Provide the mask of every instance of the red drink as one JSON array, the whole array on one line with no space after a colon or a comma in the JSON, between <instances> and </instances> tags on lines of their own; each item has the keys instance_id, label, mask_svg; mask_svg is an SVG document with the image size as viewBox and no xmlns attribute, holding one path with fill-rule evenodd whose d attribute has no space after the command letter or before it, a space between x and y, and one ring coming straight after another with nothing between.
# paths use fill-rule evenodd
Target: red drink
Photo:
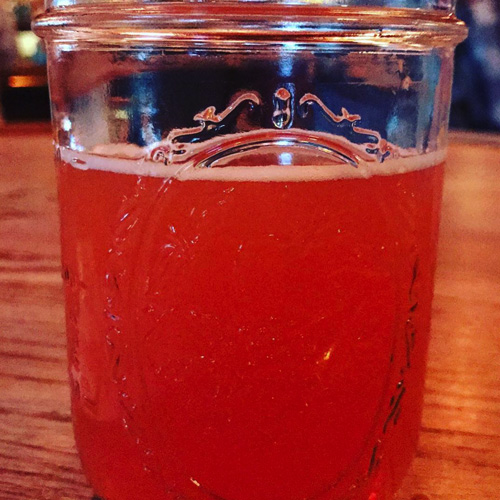
<instances>
[{"instance_id":1,"label":"red drink","mask_svg":"<svg viewBox=\"0 0 500 500\"><path fill-rule=\"evenodd\" d=\"M166 178L107 171L112 163L125 171L135 162L94 158L90 170L81 170L63 162L58 166L73 412L76 437L84 468L97 494L108 500L168 499L295 500L382 499L397 486L414 453L420 421L443 166L431 157L370 164L371 177L342 178L342 173L316 179L290 166L291 175L273 179L273 169L263 182L256 167L246 167L248 175L215 175L216 180Z\"/></svg>"}]
</instances>

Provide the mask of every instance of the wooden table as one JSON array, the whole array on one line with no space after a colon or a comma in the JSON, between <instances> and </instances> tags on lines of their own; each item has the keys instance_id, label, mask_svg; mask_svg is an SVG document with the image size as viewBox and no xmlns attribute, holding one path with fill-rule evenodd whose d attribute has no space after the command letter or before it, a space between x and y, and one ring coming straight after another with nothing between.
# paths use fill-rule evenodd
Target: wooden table
<instances>
[{"instance_id":1,"label":"wooden table","mask_svg":"<svg viewBox=\"0 0 500 500\"><path fill-rule=\"evenodd\" d=\"M500 496L500 136L453 135L446 175L431 347L420 446L411 472L397 500L498 500ZM64 312L60 276L55 178L52 163L50 134L45 127L0 130L0 500L90 499L91 492L81 471L72 434L65 360Z\"/></svg>"}]
</instances>

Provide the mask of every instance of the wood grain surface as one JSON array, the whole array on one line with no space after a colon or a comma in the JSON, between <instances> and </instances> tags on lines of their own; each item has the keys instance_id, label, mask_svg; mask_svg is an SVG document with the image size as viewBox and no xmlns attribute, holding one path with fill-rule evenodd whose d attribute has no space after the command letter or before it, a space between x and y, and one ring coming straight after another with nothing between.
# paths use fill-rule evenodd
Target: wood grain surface
<instances>
[{"instance_id":1,"label":"wood grain surface","mask_svg":"<svg viewBox=\"0 0 500 500\"><path fill-rule=\"evenodd\" d=\"M462 134L452 138L446 176L433 319L433 332L426 386L425 406L420 445L411 472L398 496L398 500L498 500L500 496L500 138ZM53 166L50 133L43 127L27 129L0 129L0 500L65 500L90 499L92 494L81 471L72 434L65 360L64 310L59 265L59 245L55 178Z\"/></svg>"}]
</instances>

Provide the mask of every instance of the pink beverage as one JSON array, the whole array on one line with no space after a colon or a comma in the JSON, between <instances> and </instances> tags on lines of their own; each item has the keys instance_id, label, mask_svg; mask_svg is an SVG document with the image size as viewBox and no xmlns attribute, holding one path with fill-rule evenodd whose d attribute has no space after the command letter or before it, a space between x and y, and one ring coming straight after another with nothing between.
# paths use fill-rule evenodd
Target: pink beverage
<instances>
[{"instance_id":1,"label":"pink beverage","mask_svg":"<svg viewBox=\"0 0 500 500\"><path fill-rule=\"evenodd\" d=\"M416 446L421 413L443 169L441 153L367 163L356 169L344 164L170 170L165 166L139 160L64 152L58 166L70 373L75 433L84 468L96 494L107 500L173 499L278 500L380 500L389 498L401 481Z\"/></svg>"}]
</instances>

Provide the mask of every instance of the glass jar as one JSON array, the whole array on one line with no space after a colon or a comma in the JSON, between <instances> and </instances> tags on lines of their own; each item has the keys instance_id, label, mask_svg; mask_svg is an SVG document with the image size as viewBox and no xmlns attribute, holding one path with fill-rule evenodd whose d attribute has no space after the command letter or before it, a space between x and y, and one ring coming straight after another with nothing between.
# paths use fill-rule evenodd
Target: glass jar
<instances>
[{"instance_id":1,"label":"glass jar","mask_svg":"<svg viewBox=\"0 0 500 500\"><path fill-rule=\"evenodd\" d=\"M465 27L454 17L452 1L411 0L339 1L106 2L53 0L34 26L47 45L61 216L62 257L67 319L69 371L75 436L85 472L97 495L107 500L221 500L383 500L391 498L403 478L416 447L421 415L451 83L454 47L465 35Z\"/></svg>"}]
</instances>

